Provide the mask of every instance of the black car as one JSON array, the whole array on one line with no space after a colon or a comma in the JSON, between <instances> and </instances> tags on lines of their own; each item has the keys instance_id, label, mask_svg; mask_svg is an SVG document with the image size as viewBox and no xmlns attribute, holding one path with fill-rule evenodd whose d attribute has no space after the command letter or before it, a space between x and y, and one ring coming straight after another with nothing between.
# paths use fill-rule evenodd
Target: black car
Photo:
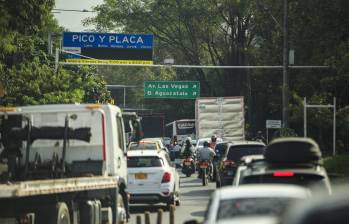
<instances>
[{"instance_id":1,"label":"black car","mask_svg":"<svg viewBox=\"0 0 349 224\"><path fill-rule=\"evenodd\" d=\"M219 187L232 184L237 168L240 163L240 159L245 156L252 155L263 155L265 147L264 143L256 141L238 141L240 142L227 143L225 152L221 158L218 165L216 182L216 186Z\"/></svg>"},{"instance_id":2,"label":"black car","mask_svg":"<svg viewBox=\"0 0 349 224\"><path fill-rule=\"evenodd\" d=\"M310 139L300 138L285 138L273 142L265 148L265 160L258 159L242 164L239 168L234 180L234 186L244 185L245 184L268 183L293 184L313 188L314 194L319 193L331 194L331 185L325 168L322 166L321 153L316 143Z\"/></svg>"}]
</instances>

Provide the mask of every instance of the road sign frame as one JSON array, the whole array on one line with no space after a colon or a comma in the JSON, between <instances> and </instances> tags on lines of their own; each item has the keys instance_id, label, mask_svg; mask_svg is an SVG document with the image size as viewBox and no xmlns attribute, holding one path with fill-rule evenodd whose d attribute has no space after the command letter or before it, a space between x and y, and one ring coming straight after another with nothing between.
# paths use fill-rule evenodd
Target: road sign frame
<instances>
[{"instance_id":1,"label":"road sign frame","mask_svg":"<svg viewBox=\"0 0 349 224\"><path fill-rule=\"evenodd\" d=\"M200 97L200 82L198 81L144 81L144 98L152 99L195 99L199 97Z\"/></svg>"},{"instance_id":2,"label":"road sign frame","mask_svg":"<svg viewBox=\"0 0 349 224\"><path fill-rule=\"evenodd\" d=\"M64 61L68 63L97 64L103 63L112 64L153 64L153 42L154 36L151 34L126 34L104 33L80 32L63 32L62 47L62 52L65 52Z\"/></svg>"},{"instance_id":3,"label":"road sign frame","mask_svg":"<svg viewBox=\"0 0 349 224\"><path fill-rule=\"evenodd\" d=\"M282 123L281 120L266 120L266 128L269 129L280 129L282 127Z\"/></svg>"}]
</instances>

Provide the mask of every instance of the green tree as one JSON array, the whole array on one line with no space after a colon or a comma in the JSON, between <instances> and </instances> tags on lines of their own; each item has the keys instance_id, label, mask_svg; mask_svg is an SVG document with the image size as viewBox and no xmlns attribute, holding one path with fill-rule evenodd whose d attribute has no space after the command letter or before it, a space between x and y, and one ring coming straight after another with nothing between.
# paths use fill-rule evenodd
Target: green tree
<instances>
[{"instance_id":1,"label":"green tree","mask_svg":"<svg viewBox=\"0 0 349 224\"><path fill-rule=\"evenodd\" d=\"M0 20L0 82L6 93L2 100L16 105L59 103L88 102L105 102L109 97L103 79L97 75L96 71L88 68L66 69L59 69L57 73L54 70L54 58L46 53L47 39L48 32L59 32L63 30L59 27L51 12L54 5L54 0L44 1L42 0L16 1L2 1L0 4L0 12L2 16Z\"/></svg>"}]
</instances>

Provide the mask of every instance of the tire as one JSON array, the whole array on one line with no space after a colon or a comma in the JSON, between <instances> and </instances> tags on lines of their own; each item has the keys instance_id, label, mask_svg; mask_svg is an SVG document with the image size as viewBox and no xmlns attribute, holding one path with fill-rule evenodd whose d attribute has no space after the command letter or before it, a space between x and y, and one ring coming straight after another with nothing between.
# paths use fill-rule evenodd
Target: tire
<instances>
[{"instance_id":1,"label":"tire","mask_svg":"<svg viewBox=\"0 0 349 224\"><path fill-rule=\"evenodd\" d=\"M127 223L130 217L129 210L129 203L128 196L125 190L125 188L124 186L120 186L120 191L118 195L117 206L119 210L120 207L120 209L125 211L125 216L120 217L119 215L118 220L117 220L114 222L118 224L121 223ZM123 215L122 213L121 215Z\"/></svg>"},{"instance_id":2,"label":"tire","mask_svg":"<svg viewBox=\"0 0 349 224\"><path fill-rule=\"evenodd\" d=\"M187 172L186 175L186 177L190 177L191 175L191 173Z\"/></svg>"},{"instance_id":3,"label":"tire","mask_svg":"<svg viewBox=\"0 0 349 224\"><path fill-rule=\"evenodd\" d=\"M36 224L44 224L48 223L53 224L69 224L71 223L69 209L66 203L62 202L58 202L55 207L53 206L48 205L47 207L42 209L38 212L37 217L35 221Z\"/></svg>"},{"instance_id":4,"label":"tire","mask_svg":"<svg viewBox=\"0 0 349 224\"><path fill-rule=\"evenodd\" d=\"M180 206L180 200L179 193L179 189L178 187L178 191L174 193L175 206Z\"/></svg>"},{"instance_id":5,"label":"tire","mask_svg":"<svg viewBox=\"0 0 349 224\"><path fill-rule=\"evenodd\" d=\"M126 209L124 204L124 200L121 194L118 194L117 205L118 209L117 207L118 215L118 220L115 222L118 224L126 224L128 220L127 218L127 214Z\"/></svg>"},{"instance_id":6,"label":"tire","mask_svg":"<svg viewBox=\"0 0 349 224\"><path fill-rule=\"evenodd\" d=\"M175 206L176 205L175 196L174 195L170 197L169 201L168 201L166 206L167 210L170 210L170 208L173 204Z\"/></svg>"},{"instance_id":7,"label":"tire","mask_svg":"<svg viewBox=\"0 0 349 224\"><path fill-rule=\"evenodd\" d=\"M216 181L217 177L217 172L215 167L214 166L213 170L212 174L213 172L212 177L212 182Z\"/></svg>"},{"instance_id":8,"label":"tire","mask_svg":"<svg viewBox=\"0 0 349 224\"><path fill-rule=\"evenodd\" d=\"M178 206L180 206L180 200L179 199L175 201L175 205Z\"/></svg>"},{"instance_id":9,"label":"tire","mask_svg":"<svg viewBox=\"0 0 349 224\"><path fill-rule=\"evenodd\" d=\"M217 180L216 181L216 188L220 188L221 186L220 182Z\"/></svg>"},{"instance_id":10,"label":"tire","mask_svg":"<svg viewBox=\"0 0 349 224\"><path fill-rule=\"evenodd\" d=\"M202 178L202 186L206 186L207 184L207 180L206 169L202 169L202 174L201 172Z\"/></svg>"}]
</instances>

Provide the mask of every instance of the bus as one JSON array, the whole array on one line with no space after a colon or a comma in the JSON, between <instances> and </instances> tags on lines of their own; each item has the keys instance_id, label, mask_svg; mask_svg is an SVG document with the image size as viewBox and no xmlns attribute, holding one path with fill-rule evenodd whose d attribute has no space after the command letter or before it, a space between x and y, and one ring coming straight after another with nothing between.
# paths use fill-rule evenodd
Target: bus
<instances>
[{"instance_id":1,"label":"bus","mask_svg":"<svg viewBox=\"0 0 349 224\"><path fill-rule=\"evenodd\" d=\"M184 144L185 141L187 137L192 137L190 138L195 139L196 135L195 132L195 119L182 119L180 120L176 120L167 124L166 123L165 129L166 127L166 136L171 137L171 139L177 138L177 143L181 145Z\"/></svg>"}]
</instances>

